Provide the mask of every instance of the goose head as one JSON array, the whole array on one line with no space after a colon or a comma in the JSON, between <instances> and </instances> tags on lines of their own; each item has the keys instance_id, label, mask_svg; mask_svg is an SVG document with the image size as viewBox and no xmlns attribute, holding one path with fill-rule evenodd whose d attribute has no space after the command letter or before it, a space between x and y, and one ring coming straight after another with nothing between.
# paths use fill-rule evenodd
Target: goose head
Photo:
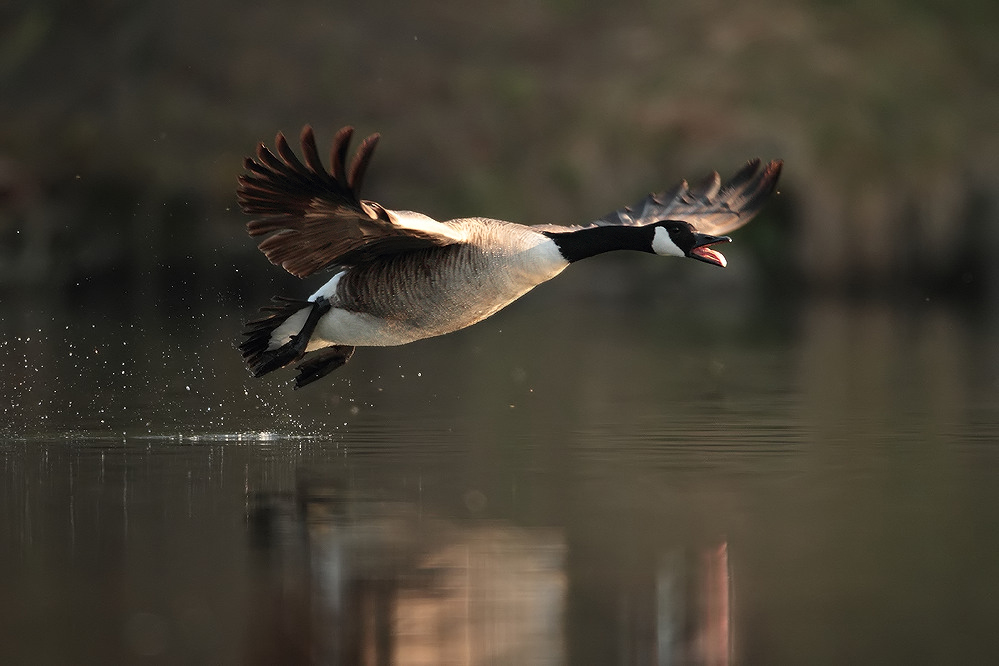
<instances>
[{"instance_id":1,"label":"goose head","mask_svg":"<svg viewBox=\"0 0 999 666\"><path fill-rule=\"evenodd\" d=\"M651 247L654 253L661 256L674 256L691 258L725 268L727 262L724 255L710 247L716 244L730 242L729 236L716 236L700 233L690 224L684 221L670 220L663 220L655 224Z\"/></svg>"}]
</instances>

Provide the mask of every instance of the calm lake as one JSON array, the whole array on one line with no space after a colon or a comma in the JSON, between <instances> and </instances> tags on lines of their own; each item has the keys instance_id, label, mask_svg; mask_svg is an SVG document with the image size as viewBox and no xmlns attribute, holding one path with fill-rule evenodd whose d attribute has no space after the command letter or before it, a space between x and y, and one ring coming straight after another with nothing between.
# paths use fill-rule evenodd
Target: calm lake
<instances>
[{"instance_id":1,"label":"calm lake","mask_svg":"<svg viewBox=\"0 0 999 666\"><path fill-rule=\"evenodd\" d=\"M963 664L999 662L999 327L995 311L920 298L897 304L810 299L783 304L740 292L735 271L716 271L706 283L683 283L686 265L668 273L643 262L595 262L540 288L496 317L455 335L396 348L360 349L348 365L312 387L292 392L290 371L250 379L235 348L242 319L271 295L267 290L243 307L181 304L165 308L148 298L47 308L35 302L0 301L0 663L341 664Z\"/></svg>"}]
</instances>

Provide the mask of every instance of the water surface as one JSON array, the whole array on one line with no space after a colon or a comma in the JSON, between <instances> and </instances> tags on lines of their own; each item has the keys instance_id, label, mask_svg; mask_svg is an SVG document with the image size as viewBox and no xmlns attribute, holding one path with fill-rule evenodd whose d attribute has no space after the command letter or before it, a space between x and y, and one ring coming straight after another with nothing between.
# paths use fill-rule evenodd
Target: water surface
<instances>
[{"instance_id":1,"label":"water surface","mask_svg":"<svg viewBox=\"0 0 999 666\"><path fill-rule=\"evenodd\" d=\"M983 663L999 658L994 626L999 619L999 334L988 312L925 301L904 306L817 301L789 306L738 299L704 302L677 293L589 294L569 275L564 285L540 291L472 330L395 349L362 350L329 381L292 392L288 373L248 379L231 341L244 311L227 307L185 306L165 316L154 309L4 307L0 351L5 379L0 394L0 660L4 663L310 663L478 664Z\"/></svg>"}]
</instances>

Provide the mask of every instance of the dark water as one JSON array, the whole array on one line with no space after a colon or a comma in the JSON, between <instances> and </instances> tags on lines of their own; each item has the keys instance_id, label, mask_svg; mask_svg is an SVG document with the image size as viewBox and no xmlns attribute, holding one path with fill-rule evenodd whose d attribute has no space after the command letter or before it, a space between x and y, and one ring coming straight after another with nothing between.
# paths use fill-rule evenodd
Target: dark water
<instances>
[{"instance_id":1,"label":"dark water","mask_svg":"<svg viewBox=\"0 0 999 666\"><path fill-rule=\"evenodd\" d=\"M787 663L990 663L999 655L999 330L986 310L921 301L901 306L818 301L789 305L715 296L701 304L679 293L601 293L575 274L464 333L394 349L363 350L328 383L293 393L285 375L249 380L231 343L242 312L223 308L86 307L70 313L7 302L2 307L0 419L0 663L663 664Z\"/></svg>"}]
</instances>

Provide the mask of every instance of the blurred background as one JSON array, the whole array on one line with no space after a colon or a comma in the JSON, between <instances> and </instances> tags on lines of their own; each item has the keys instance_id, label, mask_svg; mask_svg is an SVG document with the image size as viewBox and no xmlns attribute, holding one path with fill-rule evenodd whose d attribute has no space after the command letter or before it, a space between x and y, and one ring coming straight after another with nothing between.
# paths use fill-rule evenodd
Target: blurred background
<instances>
[{"instance_id":1,"label":"blurred background","mask_svg":"<svg viewBox=\"0 0 999 666\"><path fill-rule=\"evenodd\" d=\"M0 663L667 664L997 663L999 611L999 274L999 4L985 0L677 2L292 2L10 0L0 13ZM728 178L750 157L786 160L778 193L726 249L727 270L626 252L593 258L467 331L396 348L360 349L348 365L304 391L291 391L289 370L252 380L236 350L243 321L274 294L305 296L329 276L299 282L268 263L247 236L234 194L243 159L280 130L293 139L307 122L326 146L342 124L382 135L363 196L442 219L475 214L530 223L584 223L660 189L718 170Z\"/></svg>"},{"instance_id":2,"label":"blurred background","mask_svg":"<svg viewBox=\"0 0 999 666\"><path fill-rule=\"evenodd\" d=\"M65 290L79 283L137 290L217 289L235 267L254 273L268 270L242 233L233 193L242 158L281 129L294 139L304 123L312 123L322 144L344 123L385 136L364 194L391 207L422 210L440 219L477 214L531 223L588 221L646 194L716 169L729 176L748 157L786 159L780 196L737 241L750 247L769 289L804 285L842 292L941 292L976 297L995 293L999 175L998 7L978 0L899 0L881 3L763 2L646 2L372 3L360 6L302 0L283 5L182 1L168 5L143 1L14 1L5 6L0 37L0 277L3 285L30 284Z\"/></svg>"}]
</instances>

